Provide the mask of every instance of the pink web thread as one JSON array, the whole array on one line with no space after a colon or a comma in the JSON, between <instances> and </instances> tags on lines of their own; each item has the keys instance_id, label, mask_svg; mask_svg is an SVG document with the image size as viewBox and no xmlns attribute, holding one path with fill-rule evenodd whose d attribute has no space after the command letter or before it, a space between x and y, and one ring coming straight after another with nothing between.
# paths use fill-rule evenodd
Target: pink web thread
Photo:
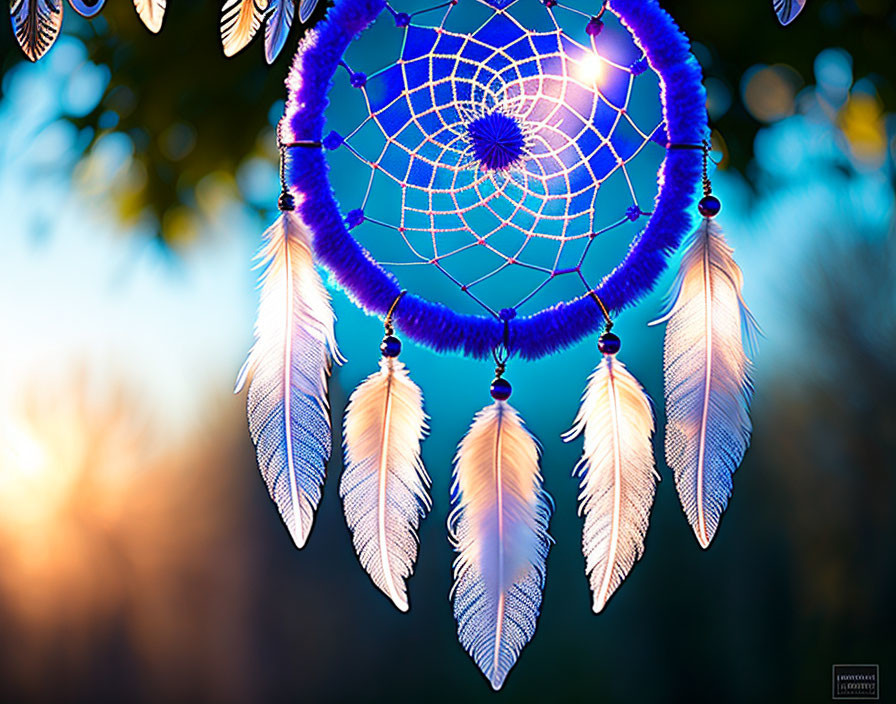
<instances>
[{"instance_id":1,"label":"pink web thread","mask_svg":"<svg viewBox=\"0 0 896 704\"><path fill-rule=\"evenodd\" d=\"M589 15L565 4L545 5L555 30L550 33L528 31L507 11L495 10L512 20L524 35L499 48L475 39L492 17L468 35L449 33L444 26L457 4L456 0L407 14L409 19L444 9L436 31L491 52L486 59L475 62L457 54L437 53L438 41L427 53L407 61L401 59L366 78L368 82L396 66L401 67L404 90L390 102L374 110L367 85L359 86L367 105L367 116L342 139L342 145L371 171L359 210L366 210L378 172L394 181L402 191L399 225L365 216L363 220L398 233L415 260L380 262L387 267L434 266L477 304L499 320L507 311L496 311L471 290L510 266L520 266L544 274L543 280L510 308L515 312L558 276L576 274L587 293L594 290L582 269L595 239L649 212L641 211L627 164L636 158L662 129L662 122L646 131L641 129L627 112L638 73L599 54L594 36L590 36L590 50L603 64L628 74L623 104L615 106L596 85L586 86L568 73L570 60L563 43L587 50L564 34L554 13L560 9L590 20ZM464 125L484 112L483 106L520 117L527 135L527 167L488 172L473 160ZM610 224L595 228L595 201L601 185L617 173L623 174L631 202L624 215ZM470 281L461 281L442 264L450 258L475 247L483 247L504 260L496 268ZM524 114L527 102L548 101L544 84L559 79L546 70L546 63L556 59L563 68L561 96L543 118L532 121L533 106ZM550 267L520 260L533 238L558 241L556 254ZM367 158L351 141L370 123L376 124L385 142L376 158ZM622 120L635 131L641 143L626 160L618 154L611 138ZM508 227L523 235L523 243L508 255L488 242L494 234ZM571 88L592 91L591 114L582 114L564 99ZM400 101L404 101L411 118L397 129L387 129L382 116ZM600 178L592 170L589 158L606 146L616 165ZM590 121L600 103L612 109L616 117L605 135ZM565 245L575 240L587 240L574 267L559 267ZM466 232L472 241L456 248L439 251L439 234ZM427 61L427 81L408 90L408 64ZM499 223L482 233L468 221L469 214L483 208ZM384 167L388 151L395 147L407 155L407 166L401 174ZM563 111L579 119L582 127L571 135L551 123ZM429 234L433 256L420 252L409 239L409 233ZM428 183L413 183L411 175L416 162L432 170ZM557 36L557 51L539 52L534 38ZM431 107L417 112L412 101L418 92L428 90ZM434 65L441 60L455 62L452 74L435 76ZM589 208L571 212L572 201L592 191ZM589 131L600 144L588 154L582 151L581 142ZM508 52L527 42L531 55L515 60ZM423 140L411 145L400 137L414 126ZM440 103L435 92L443 85L451 87L452 101ZM494 202L502 200L513 207L510 215L498 213ZM461 63L475 68L471 78L456 75ZM409 195L423 193L426 207L410 204ZM565 203L562 214L547 212L550 205L560 199ZM460 84L468 84L472 100L464 100L457 92ZM448 187L435 185L438 177L450 172ZM437 224L451 216L458 223L450 227ZM488 65L496 57L503 63L499 71ZM535 73L524 73L521 69L534 61ZM429 223L425 227L409 222L409 218ZM433 116L438 122L435 130L427 126ZM341 64L351 77L355 72L344 62ZM565 163L563 156L573 155L572 163ZM386 5L395 18L401 13ZM548 169L545 162L553 163L560 168ZM580 227L583 216L588 222L587 228ZM575 174L582 183L574 188ZM400 56L406 55L404 39ZM447 198L452 208L443 208Z\"/></svg>"}]
</instances>

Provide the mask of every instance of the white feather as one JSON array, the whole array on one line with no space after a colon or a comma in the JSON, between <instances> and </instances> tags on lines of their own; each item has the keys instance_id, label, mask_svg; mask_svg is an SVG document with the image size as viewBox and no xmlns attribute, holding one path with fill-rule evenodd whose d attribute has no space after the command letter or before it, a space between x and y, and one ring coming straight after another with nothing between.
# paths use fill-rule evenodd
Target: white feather
<instances>
[{"instance_id":1,"label":"white feather","mask_svg":"<svg viewBox=\"0 0 896 704\"><path fill-rule=\"evenodd\" d=\"M299 9L300 19L301 23L306 23L310 18L318 4L319 0L301 0Z\"/></svg>"},{"instance_id":2,"label":"white feather","mask_svg":"<svg viewBox=\"0 0 896 704\"><path fill-rule=\"evenodd\" d=\"M420 522L431 506L428 490L430 482L421 459L421 443L427 431L422 394L419 388L410 378L404 365L395 358L382 358L381 369L367 378L352 394L346 412L344 424L345 468L341 481L340 494L344 501L345 514L361 564L374 582L402 612L408 610L406 582L413 572L418 546L417 531Z\"/></svg>"},{"instance_id":3,"label":"white feather","mask_svg":"<svg viewBox=\"0 0 896 704\"><path fill-rule=\"evenodd\" d=\"M707 548L712 540L731 493L733 474L746 452L751 430L748 408L752 394L751 363L745 351L745 337L749 347L756 331L755 323L742 298L743 277L718 225L706 218L692 238L683 258L670 310L659 322L667 321L665 340L665 380L667 415L666 440L666 460L673 471L682 505L701 546Z\"/></svg>"},{"instance_id":4,"label":"white feather","mask_svg":"<svg viewBox=\"0 0 896 704\"><path fill-rule=\"evenodd\" d=\"M154 33L158 33L161 28L166 8L167 0L134 0L135 8L141 20L148 29Z\"/></svg>"},{"instance_id":5,"label":"white feather","mask_svg":"<svg viewBox=\"0 0 896 704\"><path fill-rule=\"evenodd\" d=\"M547 532L552 506L550 498L543 490L539 466L539 447L514 409L505 402L499 401L477 413L456 454L452 492L454 508L449 519L449 532L457 554L454 568L455 580L452 592L459 639L496 691L500 688L522 649L534 634L541 603L550 538Z\"/></svg>"},{"instance_id":6,"label":"white feather","mask_svg":"<svg viewBox=\"0 0 896 704\"><path fill-rule=\"evenodd\" d=\"M327 394L327 380L333 360L341 361L334 337L334 319L329 296L314 266L309 232L296 214L287 211L264 234L265 242L259 255L263 272L261 279L261 298L255 330L256 341L238 377L235 391L239 392L249 376L248 409L250 432L257 448L259 466L270 493L297 546L303 548L311 528L315 510L320 500L326 465L331 453L331 431Z\"/></svg>"},{"instance_id":7,"label":"white feather","mask_svg":"<svg viewBox=\"0 0 896 704\"><path fill-rule=\"evenodd\" d=\"M606 355L591 377L573 427L563 438L568 442L584 432L584 454L576 471L580 479L580 515L584 515L583 547L593 598L593 610L599 613L642 555L657 478L651 440L655 428L651 404L639 383L617 359Z\"/></svg>"},{"instance_id":8,"label":"white feather","mask_svg":"<svg viewBox=\"0 0 896 704\"><path fill-rule=\"evenodd\" d=\"M224 0L220 26L224 56L230 57L242 50L254 37L260 26L268 6L268 0Z\"/></svg>"},{"instance_id":9,"label":"white feather","mask_svg":"<svg viewBox=\"0 0 896 704\"><path fill-rule=\"evenodd\" d=\"M271 0L270 7L266 20L265 33L265 54L267 63L272 64L282 49L290 31L295 9L294 0Z\"/></svg>"},{"instance_id":10,"label":"white feather","mask_svg":"<svg viewBox=\"0 0 896 704\"><path fill-rule=\"evenodd\" d=\"M32 61L37 61L50 49L58 37L61 28L63 13L63 0L10 0L10 13L14 35L25 55Z\"/></svg>"},{"instance_id":11,"label":"white feather","mask_svg":"<svg viewBox=\"0 0 896 704\"><path fill-rule=\"evenodd\" d=\"M773 8L781 24L786 26L792 22L800 13L804 8L806 4L806 0L773 0Z\"/></svg>"}]
</instances>

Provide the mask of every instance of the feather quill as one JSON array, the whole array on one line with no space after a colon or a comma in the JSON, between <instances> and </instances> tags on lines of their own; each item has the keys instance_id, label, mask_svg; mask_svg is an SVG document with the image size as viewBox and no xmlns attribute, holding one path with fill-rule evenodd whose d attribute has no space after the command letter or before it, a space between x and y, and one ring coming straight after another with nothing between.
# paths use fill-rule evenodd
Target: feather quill
<instances>
[{"instance_id":1,"label":"feather quill","mask_svg":"<svg viewBox=\"0 0 896 704\"><path fill-rule=\"evenodd\" d=\"M87 18L91 18L97 15L103 7L105 0L68 0L73 9L81 15Z\"/></svg>"},{"instance_id":2,"label":"feather quill","mask_svg":"<svg viewBox=\"0 0 896 704\"><path fill-rule=\"evenodd\" d=\"M327 393L327 380L333 361L341 362L334 334L334 317L329 296L314 266L310 233L294 212L284 212L266 232L259 258L263 273L261 277L261 298L255 330L255 342L237 380L235 391L239 392L251 375L247 403L250 432L257 449L258 463L268 489L297 547L302 548L306 542L320 498L326 465L331 453L331 431Z\"/></svg>"},{"instance_id":3,"label":"feather quill","mask_svg":"<svg viewBox=\"0 0 896 704\"><path fill-rule=\"evenodd\" d=\"M673 471L682 506L701 546L707 548L711 543L732 490L732 476L747 450L751 431L749 404L752 396L751 363L744 347L751 348L757 330L755 322L742 297L743 277L720 228L713 220L705 219L691 239L683 258L668 312L658 322L666 322L665 345L665 383L667 416L666 439L666 461Z\"/></svg>"},{"instance_id":4,"label":"feather quill","mask_svg":"<svg viewBox=\"0 0 896 704\"><path fill-rule=\"evenodd\" d=\"M550 538L547 532L552 506L551 498L543 491L539 465L539 447L515 410L504 401L498 401L477 413L456 454L452 492L454 506L449 521L449 531L456 553L452 593L459 640L496 691L500 688L522 649L534 634L541 603Z\"/></svg>"},{"instance_id":5,"label":"feather quill","mask_svg":"<svg viewBox=\"0 0 896 704\"><path fill-rule=\"evenodd\" d=\"M781 24L785 26L791 23L800 13L804 8L806 4L806 0L773 0L773 8Z\"/></svg>"},{"instance_id":6,"label":"feather quill","mask_svg":"<svg viewBox=\"0 0 896 704\"><path fill-rule=\"evenodd\" d=\"M166 9L167 0L134 0L135 8L141 20L147 28L154 33L158 33L161 29L164 16Z\"/></svg>"},{"instance_id":7,"label":"feather quill","mask_svg":"<svg viewBox=\"0 0 896 704\"><path fill-rule=\"evenodd\" d=\"M10 13L14 34L21 48L30 61L36 61L46 54L58 37L61 28L63 13L62 0L11 0L10 7Z\"/></svg>"},{"instance_id":8,"label":"feather quill","mask_svg":"<svg viewBox=\"0 0 896 704\"><path fill-rule=\"evenodd\" d=\"M259 28L265 12L268 6L268 0L225 0L222 10L222 16L220 25L223 49L225 56L230 57L242 50L253 39Z\"/></svg>"},{"instance_id":9,"label":"feather quill","mask_svg":"<svg viewBox=\"0 0 896 704\"><path fill-rule=\"evenodd\" d=\"M418 547L417 528L431 506L428 490L430 480L421 461L420 446L427 430L421 390L410 378L404 365L395 358L384 357L377 372L368 377L352 394L346 412L344 426L345 469L341 480L340 494L343 499L346 518L360 562L378 588L388 596L399 610L405 612L409 609L406 582L413 572Z\"/></svg>"},{"instance_id":10,"label":"feather quill","mask_svg":"<svg viewBox=\"0 0 896 704\"><path fill-rule=\"evenodd\" d=\"M299 9L300 19L301 23L306 23L312 15L318 4L319 0L300 0L300 5Z\"/></svg>"},{"instance_id":11,"label":"feather quill","mask_svg":"<svg viewBox=\"0 0 896 704\"><path fill-rule=\"evenodd\" d=\"M271 0L271 4L265 27L265 53L267 62L271 64L277 58L283 47L290 31L295 9L294 0Z\"/></svg>"},{"instance_id":12,"label":"feather quill","mask_svg":"<svg viewBox=\"0 0 896 704\"><path fill-rule=\"evenodd\" d=\"M591 377L572 429L563 436L567 442L584 433L584 452L576 471L580 479L580 515L584 515L583 548L593 599L593 611L599 613L642 555L657 481L651 438L655 429L651 403L639 383L615 357L606 354Z\"/></svg>"}]
</instances>

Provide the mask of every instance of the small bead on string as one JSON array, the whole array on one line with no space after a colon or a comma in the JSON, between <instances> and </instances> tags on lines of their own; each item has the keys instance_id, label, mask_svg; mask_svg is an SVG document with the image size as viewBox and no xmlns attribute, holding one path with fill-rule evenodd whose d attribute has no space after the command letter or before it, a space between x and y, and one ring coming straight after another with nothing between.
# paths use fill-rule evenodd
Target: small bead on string
<instances>
[{"instance_id":1,"label":"small bead on string","mask_svg":"<svg viewBox=\"0 0 896 704\"><path fill-rule=\"evenodd\" d=\"M398 295L389 308L384 321L384 337L380 347L383 357L392 358L398 357L401 351L401 341L394 335L393 316L398 305L407 292L403 289Z\"/></svg>"},{"instance_id":2,"label":"small bead on string","mask_svg":"<svg viewBox=\"0 0 896 704\"><path fill-rule=\"evenodd\" d=\"M493 356L496 364L495 371L495 378L491 384L490 391L492 398L498 401L506 401L512 395L512 387L509 381L503 378L506 368L506 364L509 358L509 339L510 335L509 320L504 320L504 332L502 342L493 351Z\"/></svg>"},{"instance_id":3,"label":"small bead on string","mask_svg":"<svg viewBox=\"0 0 896 704\"><path fill-rule=\"evenodd\" d=\"M712 194L712 186L708 171L708 165L711 146L709 140L704 140L703 147L703 172L702 177L704 197L700 201L698 205L698 210L703 217L709 219L715 218L721 210L722 205L720 200Z\"/></svg>"},{"instance_id":4,"label":"small bead on string","mask_svg":"<svg viewBox=\"0 0 896 704\"><path fill-rule=\"evenodd\" d=\"M287 145L282 143L278 143L280 157L279 164L279 175L281 190L278 200L278 209L283 212L295 210L295 200L290 191L286 179L286 169Z\"/></svg>"},{"instance_id":5,"label":"small bead on string","mask_svg":"<svg viewBox=\"0 0 896 704\"><path fill-rule=\"evenodd\" d=\"M598 341L598 345L599 351L603 354L612 356L618 353L621 347L621 341L619 337L611 332L614 325L607 308L595 291L591 290L589 293L593 299L599 306L606 322L604 330Z\"/></svg>"}]
</instances>

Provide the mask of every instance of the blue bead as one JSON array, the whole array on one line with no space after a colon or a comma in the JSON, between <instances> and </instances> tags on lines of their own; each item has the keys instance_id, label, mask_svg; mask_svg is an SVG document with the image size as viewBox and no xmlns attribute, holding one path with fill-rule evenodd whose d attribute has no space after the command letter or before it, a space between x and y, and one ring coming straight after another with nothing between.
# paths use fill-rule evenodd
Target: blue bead
<instances>
[{"instance_id":1,"label":"blue bead","mask_svg":"<svg viewBox=\"0 0 896 704\"><path fill-rule=\"evenodd\" d=\"M491 385L490 392L493 399L500 401L504 401L510 398L512 391L511 384L506 380L502 378L496 378Z\"/></svg>"},{"instance_id":2,"label":"blue bead","mask_svg":"<svg viewBox=\"0 0 896 704\"><path fill-rule=\"evenodd\" d=\"M618 353L621 347L621 341L618 336L610 332L606 332L599 337L598 346L601 353L607 355L614 355Z\"/></svg>"},{"instance_id":3,"label":"blue bead","mask_svg":"<svg viewBox=\"0 0 896 704\"><path fill-rule=\"evenodd\" d=\"M499 311L499 316L502 321L507 322L511 321L517 317L517 313L516 309L512 308L506 308Z\"/></svg>"},{"instance_id":4,"label":"blue bead","mask_svg":"<svg viewBox=\"0 0 896 704\"><path fill-rule=\"evenodd\" d=\"M496 111L476 118L467 125L467 132L471 143L473 154L486 171L507 169L522 157L525 149L525 138L519 123L515 119Z\"/></svg>"},{"instance_id":5,"label":"blue bead","mask_svg":"<svg viewBox=\"0 0 896 704\"><path fill-rule=\"evenodd\" d=\"M366 74L360 72L356 72L351 75L350 80L352 87L356 88L360 88L366 85L367 78Z\"/></svg>"},{"instance_id":6,"label":"blue bead","mask_svg":"<svg viewBox=\"0 0 896 704\"><path fill-rule=\"evenodd\" d=\"M399 339L393 336L386 336L382 342L380 347L383 357L393 358L399 356L401 349L401 343Z\"/></svg>"},{"instance_id":7,"label":"blue bead","mask_svg":"<svg viewBox=\"0 0 896 704\"><path fill-rule=\"evenodd\" d=\"M698 209L701 215L706 218L713 218L717 216L721 210L722 205L720 200L714 196L709 195L700 200L698 205Z\"/></svg>"},{"instance_id":8,"label":"blue bead","mask_svg":"<svg viewBox=\"0 0 896 704\"><path fill-rule=\"evenodd\" d=\"M626 214L627 219L632 222L637 220L642 216L642 212L638 206L633 205L627 209Z\"/></svg>"},{"instance_id":9,"label":"blue bead","mask_svg":"<svg viewBox=\"0 0 896 704\"><path fill-rule=\"evenodd\" d=\"M649 64L646 57L642 57L631 64L630 68L632 75L637 76L642 74L649 68Z\"/></svg>"},{"instance_id":10,"label":"blue bead","mask_svg":"<svg viewBox=\"0 0 896 704\"><path fill-rule=\"evenodd\" d=\"M586 32L589 36L594 37L600 34L603 28L604 24L599 18L593 17L588 23L586 27Z\"/></svg>"},{"instance_id":11,"label":"blue bead","mask_svg":"<svg viewBox=\"0 0 896 704\"><path fill-rule=\"evenodd\" d=\"M349 212L346 217L346 221L349 229L351 229L357 226L363 222L365 218L364 211L360 209L356 209Z\"/></svg>"},{"instance_id":12,"label":"blue bead","mask_svg":"<svg viewBox=\"0 0 896 704\"><path fill-rule=\"evenodd\" d=\"M322 143L323 147L328 150L334 150L343 144L344 141L342 136L337 131L330 131L323 140Z\"/></svg>"},{"instance_id":13,"label":"blue bead","mask_svg":"<svg viewBox=\"0 0 896 704\"><path fill-rule=\"evenodd\" d=\"M396 26L402 28L407 27L410 23L410 14L402 12L395 15L395 22Z\"/></svg>"}]
</instances>

